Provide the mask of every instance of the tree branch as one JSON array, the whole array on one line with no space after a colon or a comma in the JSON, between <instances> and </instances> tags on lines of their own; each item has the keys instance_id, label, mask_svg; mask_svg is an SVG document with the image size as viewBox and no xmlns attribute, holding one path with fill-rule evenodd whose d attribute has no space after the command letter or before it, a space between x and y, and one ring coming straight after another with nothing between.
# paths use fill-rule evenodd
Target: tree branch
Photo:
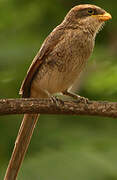
<instances>
[{"instance_id":1,"label":"tree branch","mask_svg":"<svg viewBox=\"0 0 117 180\"><path fill-rule=\"evenodd\" d=\"M0 115L13 114L26 114L24 113L33 114L37 113L42 114L58 114L84 115L90 115L110 117L117 117L117 103L115 102L109 102L93 101L89 101L88 103L69 101L57 101L57 103L53 101L50 99L35 99L31 98L25 99L21 98L23 99L1 99L0 102Z\"/></svg>"},{"instance_id":2,"label":"tree branch","mask_svg":"<svg viewBox=\"0 0 117 180\"><path fill-rule=\"evenodd\" d=\"M37 121L37 120L38 119L33 117L36 114L63 114L84 115L93 115L109 117L117 117L117 103L111 102L107 102L89 101L88 103L69 101L65 101L48 99L33 99L27 98L29 99L25 99L21 98L23 99L1 99L0 102L0 115L11 114L26 114L29 116L28 114L32 114L32 117L30 115L30 118L27 118L26 115L25 115L17 137L12 155L5 175L4 180L16 180L17 175L24 157L29 144L32 136L33 131Z\"/></svg>"}]
</instances>

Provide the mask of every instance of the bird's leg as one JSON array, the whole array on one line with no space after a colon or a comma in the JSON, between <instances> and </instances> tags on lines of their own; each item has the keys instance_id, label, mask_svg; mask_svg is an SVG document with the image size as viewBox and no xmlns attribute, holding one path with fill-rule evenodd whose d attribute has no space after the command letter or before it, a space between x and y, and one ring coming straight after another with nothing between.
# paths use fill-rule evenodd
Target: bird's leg
<instances>
[{"instance_id":1,"label":"bird's leg","mask_svg":"<svg viewBox=\"0 0 117 180\"><path fill-rule=\"evenodd\" d=\"M58 108L60 104L64 105L64 101L55 96L50 96L51 101L56 104L56 105Z\"/></svg>"},{"instance_id":2,"label":"bird's leg","mask_svg":"<svg viewBox=\"0 0 117 180\"><path fill-rule=\"evenodd\" d=\"M71 92L68 92L68 90L66 90L62 92L64 96L65 95L72 97L72 98L77 100L80 101L87 103L89 100L88 98L83 97Z\"/></svg>"},{"instance_id":3,"label":"bird's leg","mask_svg":"<svg viewBox=\"0 0 117 180\"><path fill-rule=\"evenodd\" d=\"M48 95L48 96L52 102L53 103L57 104L55 105L59 107L59 105L60 103L64 105L64 102L60 99L58 97L51 95L46 89L45 91Z\"/></svg>"}]
</instances>

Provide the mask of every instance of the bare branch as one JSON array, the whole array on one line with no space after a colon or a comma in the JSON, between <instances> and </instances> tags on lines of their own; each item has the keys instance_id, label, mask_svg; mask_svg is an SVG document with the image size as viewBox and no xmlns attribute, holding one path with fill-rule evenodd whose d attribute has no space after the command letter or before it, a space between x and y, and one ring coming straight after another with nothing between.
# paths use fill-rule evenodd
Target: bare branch
<instances>
[{"instance_id":1,"label":"bare branch","mask_svg":"<svg viewBox=\"0 0 117 180\"><path fill-rule=\"evenodd\" d=\"M109 117L117 117L117 103L111 102L106 102L90 101L87 103L80 102L66 101L60 101L62 100L55 101L51 99L33 99L27 98L29 99L1 99L0 102L0 115L11 114L24 114L28 113L25 115L17 137L12 155L5 175L4 180L16 180L17 175L24 158L26 152L30 142L37 120L37 114L63 114L84 115L93 115ZM28 115L31 114L33 115Z\"/></svg>"},{"instance_id":2,"label":"bare branch","mask_svg":"<svg viewBox=\"0 0 117 180\"><path fill-rule=\"evenodd\" d=\"M0 115L13 114L26 114L24 113L33 114L37 113L42 114L56 114L83 115L93 115L98 116L113 117L117 117L117 103L115 102L107 102L93 101L89 101L88 103L69 101L64 101L64 102L60 100L60 101L55 102L50 99L35 99L31 98L25 99L21 98L23 99L1 99L0 102Z\"/></svg>"}]
</instances>

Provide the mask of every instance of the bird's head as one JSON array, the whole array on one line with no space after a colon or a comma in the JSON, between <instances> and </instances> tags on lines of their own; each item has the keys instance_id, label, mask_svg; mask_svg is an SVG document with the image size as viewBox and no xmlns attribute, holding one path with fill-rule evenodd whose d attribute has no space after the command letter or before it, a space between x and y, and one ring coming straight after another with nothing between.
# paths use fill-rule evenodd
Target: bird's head
<instances>
[{"instance_id":1,"label":"bird's head","mask_svg":"<svg viewBox=\"0 0 117 180\"><path fill-rule=\"evenodd\" d=\"M66 25L72 28L72 27L74 28L78 28L78 27L84 31L84 32L88 32L94 35L95 36L96 34L102 26L104 23L106 21L112 18L110 14L108 13L103 9L97 6L88 4L82 4L84 5L79 5L74 7L70 10L66 16L64 21L66 21Z\"/></svg>"}]
</instances>

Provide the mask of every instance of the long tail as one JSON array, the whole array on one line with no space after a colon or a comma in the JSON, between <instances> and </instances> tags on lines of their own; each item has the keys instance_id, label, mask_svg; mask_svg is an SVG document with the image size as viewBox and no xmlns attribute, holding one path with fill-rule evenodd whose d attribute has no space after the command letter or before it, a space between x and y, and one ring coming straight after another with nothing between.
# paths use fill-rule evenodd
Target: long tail
<instances>
[{"instance_id":1,"label":"long tail","mask_svg":"<svg viewBox=\"0 0 117 180\"><path fill-rule=\"evenodd\" d=\"M36 114L25 114L19 130L18 136L17 136L14 148L9 164L5 175L4 180L16 180L17 175L20 167L23 160L28 147L33 133L35 127L38 119L38 116L40 115Z\"/></svg>"}]
</instances>

